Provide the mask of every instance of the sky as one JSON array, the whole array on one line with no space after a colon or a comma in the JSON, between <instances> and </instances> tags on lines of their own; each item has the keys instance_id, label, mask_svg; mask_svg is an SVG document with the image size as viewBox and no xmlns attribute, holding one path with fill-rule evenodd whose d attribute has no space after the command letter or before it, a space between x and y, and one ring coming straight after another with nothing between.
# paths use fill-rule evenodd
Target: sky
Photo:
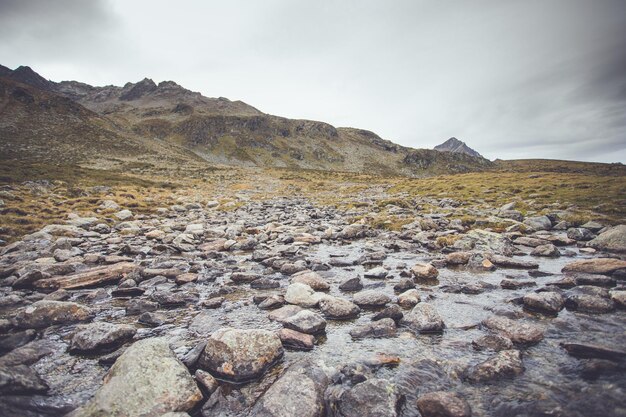
<instances>
[{"instance_id":1,"label":"sky","mask_svg":"<svg viewBox=\"0 0 626 417\"><path fill-rule=\"evenodd\" d=\"M148 77L158 82L169 79L206 96L241 100L267 113L293 118L320 120L334 125L364 128L402 145L418 148L431 148L454 135L490 159L547 158L626 163L626 0L238 0L172 1L155 0L0 0L0 64L13 68L26 64L51 81L76 80L95 85L121 85Z\"/></svg>"}]
</instances>

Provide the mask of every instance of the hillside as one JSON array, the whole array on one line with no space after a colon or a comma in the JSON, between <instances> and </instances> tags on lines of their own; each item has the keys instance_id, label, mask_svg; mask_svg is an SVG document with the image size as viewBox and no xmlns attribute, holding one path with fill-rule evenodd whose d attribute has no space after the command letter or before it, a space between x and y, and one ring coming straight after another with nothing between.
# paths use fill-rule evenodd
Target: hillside
<instances>
[{"instance_id":1,"label":"hillside","mask_svg":"<svg viewBox=\"0 0 626 417\"><path fill-rule=\"evenodd\" d=\"M461 141L454 137L452 137L443 143L434 147L433 149L441 152L445 152L458 153L465 154L474 157L483 158L481 154L476 151L468 146L465 142Z\"/></svg>"},{"instance_id":2,"label":"hillside","mask_svg":"<svg viewBox=\"0 0 626 417\"><path fill-rule=\"evenodd\" d=\"M165 161L203 161L211 165L290 168L372 173L390 175L422 176L435 174L477 171L490 168L493 164L481 158L424 149L416 150L400 146L381 138L373 132L352 128L337 128L327 123L308 120L295 120L266 114L243 102L219 98L210 98L186 89L170 80L157 84L148 77L136 83L128 83L122 87L114 86L95 87L76 81L54 82L47 80L28 67L20 67L13 71L3 66L0 77L3 87L3 106L9 110L2 115L0 134L4 140L7 156L16 159L33 159L50 158L104 168L121 158L158 165ZM33 99L18 99L20 90ZM58 103L52 106L41 106L41 102Z\"/></svg>"}]
</instances>

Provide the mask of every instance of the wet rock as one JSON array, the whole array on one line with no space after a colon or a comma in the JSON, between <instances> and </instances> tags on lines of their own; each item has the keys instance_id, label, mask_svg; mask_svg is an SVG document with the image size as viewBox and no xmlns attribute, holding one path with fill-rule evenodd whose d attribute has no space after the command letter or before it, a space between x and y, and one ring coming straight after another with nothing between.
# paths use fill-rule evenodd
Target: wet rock
<instances>
[{"instance_id":1,"label":"wet rock","mask_svg":"<svg viewBox=\"0 0 626 417\"><path fill-rule=\"evenodd\" d=\"M579 260L569 263L562 268L562 272L576 272L594 274L601 274L608 275L620 269L626 269L626 261L612 258L595 258L589 259Z\"/></svg>"},{"instance_id":2,"label":"wet rock","mask_svg":"<svg viewBox=\"0 0 626 417\"><path fill-rule=\"evenodd\" d=\"M303 310L283 320L282 324L286 327L299 332L309 334L315 334L323 332L326 326L326 321L320 315L309 310Z\"/></svg>"},{"instance_id":3,"label":"wet rock","mask_svg":"<svg viewBox=\"0 0 626 417\"><path fill-rule=\"evenodd\" d=\"M158 309L159 305L155 302L143 299L134 299L128 301L126 305L125 312L126 310L126 315L136 315L141 314L145 312L154 311Z\"/></svg>"},{"instance_id":4,"label":"wet rock","mask_svg":"<svg viewBox=\"0 0 626 417\"><path fill-rule=\"evenodd\" d=\"M280 287L280 283L278 280L266 277L262 277L262 278L256 280L250 283L250 287L253 289L271 289L278 288Z\"/></svg>"},{"instance_id":5,"label":"wet rock","mask_svg":"<svg viewBox=\"0 0 626 417\"><path fill-rule=\"evenodd\" d=\"M626 359L626 351L622 348L618 348L596 344L584 343L561 343L560 346L564 348L570 355L579 358L592 358L605 359L613 361L621 361Z\"/></svg>"},{"instance_id":6,"label":"wet rock","mask_svg":"<svg viewBox=\"0 0 626 417\"><path fill-rule=\"evenodd\" d=\"M398 296L398 303L401 307L408 308L412 308L421 301L421 298L418 290L414 289L411 289L404 292Z\"/></svg>"},{"instance_id":7,"label":"wet rock","mask_svg":"<svg viewBox=\"0 0 626 417\"><path fill-rule=\"evenodd\" d=\"M383 293L379 291L375 290L364 290L357 293L353 295L353 302L360 307L365 308L369 308L382 307L391 301L390 297Z\"/></svg>"},{"instance_id":8,"label":"wet rock","mask_svg":"<svg viewBox=\"0 0 626 417\"><path fill-rule=\"evenodd\" d=\"M558 292L547 292L532 293L526 294L523 298L523 302L525 307L531 310L537 311L548 314L555 315L564 308L565 300Z\"/></svg>"},{"instance_id":9,"label":"wet rock","mask_svg":"<svg viewBox=\"0 0 626 417\"><path fill-rule=\"evenodd\" d=\"M569 228L567 231L567 238L577 241L590 241L596 237L594 233L588 229L584 228Z\"/></svg>"},{"instance_id":10,"label":"wet rock","mask_svg":"<svg viewBox=\"0 0 626 417\"><path fill-rule=\"evenodd\" d=\"M420 279L435 279L439 275L438 271L435 267L428 263L423 263L419 262L414 264L411 271L415 278Z\"/></svg>"},{"instance_id":11,"label":"wet rock","mask_svg":"<svg viewBox=\"0 0 626 417\"><path fill-rule=\"evenodd\" d=\"M299 283L293 283L288 286L286 293L284 297L286 302L304 307L313 307L317 305L321 297L321 294L317 293L309 286L305 284Z\"/></svg>"},{"instance_id":12,"label":"wet rock","mask_svg":"<svg viewBox=\"0 0 626 417\"><path fill-rule=\"evenodd\" d=\"M319 307L322 313L326 318L340 320L352 319L358 316L360 312L360 308L355 304L350 301L338 297L326 296L320 300Z\"/></svg>"},{"instance_id":13,"label":"wet rock","mask_svg":"<svg viewBox=\"0 0 626 417\"><path fill-rule=\"evenodd\" d=\"M189 325L189 331L198 335L203 336L210 334L215 331L222 327L223 320L221 318L215 311L205 310L196 315Z\"/></svg>"},{"instance_id":14,"label":"wet rock","mask_svg":"<svg viewBox=\"0 0 626 417\"><path fill-rule=\"evenodd\" d=\"M129 210L125 209L118 212L114 213L114 215L117 219L121 221L125 221L129 220L133 218L133 213Z\"/></svg>"},{"instance_id":15,"label":"wet rock","mask_svg":"<svg viewBox=\"0 0 626 417\"><path fill-rule=\"evenodd\" d=\"M69 414L68 417L125 416L157 416L169 412L190 410L202 399L202 395L195 382L185 367L176 357L164 339L152 338L139 341L130 346L115 362L105 377L103 385L86 405Z\"/></svg>"},{"instance_id":16,"label":"wet rock","mask_svg":"<svg viewBox=\"0 0 626 417\"><path fill-rule=\"evenodd\" d=\"M167 316L161 313L151 312L146 312L141 314L137 321L140 323L152 327L157 327L167 323Z\"/></svg>"},{"instance_id":17,"label":"wet rock","mask_svg":"<svg viewBox=\"0 0 626 417\"><path fill-rule=\"evenodd\" d=\"M375 314L372 318L373 321L380 320L385 318L389 318L393 319L397 324L403 318L404 314L401 308L397 304L392 304L381 311Z\"/></svg>"},{"instance_id":18,"label":"wet rock","mask_svg":"<svg viewBox=\"0 0 626 417\"><path fill-rule=\"evenodd\" d=\"M55 290L60 288L65 289L77 289L91 287L106 284L119 282L125 275L136 269L136 265L131 262L119 262L119 263L92 268L87 270L68 275L63 275L39 280L34 283L35 287L42 290Z\"/></svg>"},{"instance_id":19,"label":"wet rock","mask_svg":"<svg viewBox=\"0 0 626 417\"><path fill-rule=\"evenodd\" d=\"M175 280L176 284L181 285L187 284L188 283L197 281L198 277L198 274L194 273L184 273L177 276L176 276Z\"/></svg>"},{"instance_id":20,"label":"wet rock","mask_svg":"<svg viewBox=\"0 0 626 417\"><path fill-rule=\"evenodd\" d=\"M454 243L453 247L459 250L468 251L473 249L477 251L494 253L506 255L511 255L514 251L514 247L507 238L499 233L492 232L480 229L473 229Z\"/></svg>"},{"instance_id":21,"label":"wet rock","mask_svg":"<svg viewBox=\"0 0 626 417\"><path fill-rule=\"evenodd\" d=\"M538 265L536 262L517 259L499 255L492 255L488 257L492 263L498 266L507 268L524 269L537 269Z\"/></svg>"},{"instance_id":22,"label":"wet rock","mask_svg":"<svg viewBox=\"0 0 626 417\"><path fill-rule=\"evenodd\" d=\"M471 342L474 349L479 350L489 349L495 351L508 350L513 348L513 342L508 338L503 336L497 335L485 335Z\"/></svg>"},{"instance_id":23,"label":"wet rock","mask_svg":"<svg viewBox=\"0 0 626 417\"><path fill-rule=\"evenodd\" d=\"M515 343L524 344L535 344L542 340L544 336L544 332L542 328L536 325L524 323L500 316L492 316L482 321L482 325L489 329L499 332L502 335L508 338Z\"/></svg>"},{"instance_id":24,"label":"wet rock","mask_svg":"<svg viewBox=\"0 0 626 417\"><path fill-rule=\"evenodd\" d=\"M290 329L281 329L278 333L280 339L284 347L297 350L312 350L314 347L314 336L309 334L303 333Z\"/></svg>"},{"instance_id":25,"label":"wet rock","mask_svg":"<svg viewBox=\"0 0 626 417\"><path fill-rule=\"evenodd\" d=\"M524 288L536 286L537 285L535 281L531 280L504 279L500 282L500 286L504 289L510 289L512 290Z\"/></svg>"},{"instance_id":26,"label":"wet rock","mask_svg":"<svg viewBox=\"0 0 626 417\"><path fill-rule=\"evenodd\" d=\"M388 272L385 268L381 267L377 267L372 269L365 271L364 273L364 277L372 279L383 279L387 277L388 273Z\"/></svg>"},{"instance_id":27,"label":"wet rock","mask_svg":"<svg viewBox=\"0 0 626 417\"><path fill-rule=\"evenodd\" d=\"M135 335L136 330L133 326L120 324L113 324L105 322L96 322L90 324L79 326L72 337L70 345L70 352L75 353L89 353L111 351L116 349L123 344L131 339Z\"/></svg>"},{"instance_id":28,"label":"wet rock","mask_svg":"<svg viewBox=\"0 0 626 417\"><path fill-rule=\"evenodd\" d=\"M37 335L37 331L30 329L26 330L13 333L0 335L0 354L2 354L24 345L33 340Z\"/></svg>"},{"instance_id":29,"label":"wet rock","mask_svg":"<svg viewBox=\"0 0 626 417\"><path fill-rule=\"evenodd\" d=\"M194 374L195 379L207 392L210 395L218 388L219 384L217 380L209 373L198 368Z\"/></svg>"},{"instance_id":30,"label":"wet rock","mask_svg":"<svg viewBox=\"0 0 626 417\"><path fill-rule=\"evenodd\" d=\"M626 290L615 290L610 292L610 296L612 301L615 303L616 307L620 308L621 309L626 309Z\"/></svg>"},{"instance_id":31,"label":"wet rock","mask_svg":"<svg viewBox=\"0 0 626 417\"><path fill-rule=\"evenodd\" d=\"M335 405L334 403L335 408L342 417L397 417L400 404L400 397L394 385L388 381L383 379L372 378L360 383L350 389L341 393Z\"/></svg>"},{"instance_id":32,"label":"wet rock","mask_svg":"<svg viewBox=\"0 0 626 417\"><path fill-rule=\"evenodd\" d=\"M535 248L531 253L532 256L553 257L558 257L561 255L559 250L555 245L551 244L544 244L546 245L542 245L535 247Z\"/></svg>"},{"instance_id":33,"label":"wet rock","mask_svg":"<svg viewBox=\"0 0 626 417\"><path fill-rule=\"evenodd\" d=\"M523 236L516 238L513 242L514 244L526 246L533 247L533 248L544 245L548 243L547 241L542 239Z\"/></svg>"},{"instance_id":34,"label":"wet rock","mask_svg":"<svg viewBox=\"0 0 626 417\"><path fill-rule=\"evenodd\" d=\"M294 315L303 310L303 308L295 305L287 305L272 311L267 315L270 320L281 322L282 323L286 319Z\"/></svg>"},{"instance_id":35,"label":"wet rock","mask_svg":"<svg viewBox=\"0 0 626 417\"><path fill-rule=\"evenodd\" d=\"M473 382L485 382L503 377L519 375L525 370L522 362L521 353L517 350L504 350L499 352L494 356L478 364L471 369L468 375L468 379Z\"/></svg>"},{"instance_id":36,"label":"wet rock","mask_svg":"<svg viewBox=\"0 0 626 417\"><path fill-rule=\"evenodd\" d=\"M399 292L404 292L411 289L415 288L415 284L413 280L408 278L404 278L400 280L394 285L394 291Z\"/></svg>"},{"instance_id":37,"label":"wet rock","mask_svg":"<svg viewBox=\"0 0 626 417\"><path fill-rule=\"evenodd\" d=\"M51 354L58 350L58 345L49 340L43 339L41 340L35 340L16 348L0 357L0 365L3 366L29 365L38 361L42 358Z\"/></svg>"},{"instance_id":38,"label":"wet rock","mask_svg":"<svg viewBox=\"0 0 626 417\"><path fill-rule=\"evenodd\" d=\"M576 285L580 286L585 285L589 285L607 287L612 287L616 285L616 280L611 277L601 275L583 274L577 274L575 277Z\"/></svg>"},{"instance_id":39,"label":"wet rock","mask_svg":"<svg viewBox=\"0 0 626 417\"><path fill-rule=\"evenodd\" d=\"M588 243L588 246L600 250L611 252L626 253L626 225L618 225L602 233Z\"/></svg>"},{"instance_id":40,"label":"wet rock","mask_svg":"<svg viewBox=\"0 0 626 417\"><path fill-rule=\"evenodd\" d=\"M439 392L430 392L420 396L417 401L417 407L423 417L472 417L471 409L468 403L462 398L456 394L451 392L437 391Z\"/></svg>"},{"instance_id":41,"label":"wet rock","mask_svg":"<svg viewBox=\"0 0 626 417\"><path fill-rule=\"evenodd\" d=\"M73 302L66 302L45 300L41 300L19 310L15 318L16 325L20 328L31 328L36 329L45 328L54 325L63 325L87 321L91 320L95 315L94 311L87 307Z\"/></svg>"},{"instance_id":42,"label":"wet rock","mask_svg":"<svg viewBox=\"0 0 626 417\"><path fill-rule=\"evenodd\" d=\"M42 394L47 392L49 388L45 381L42 380L36 372L27 366L23 365L9 366L0 365L0 393L4 395L17 394L21 395L30 394Z\"/></svg>"},{"instance_id":43,"label":"wet rock","mask_svg":"<svg viewBox=\"0 0 626 417\"><path fill-rule=\"evenodd\" d=\"M552 224L550 220L547 216L537 216L535 217L529 217L524 220L523 224L536 231L546 230L550 230L552 228Z\"/></svg>"},{"instance_id":44,"label":"wet rock","mask_svg":"<svg viewBox=\"0 0 626 417\"><path fill-rule=\"evenodd\" d=\"M266 298L261 302L258 305L259 308L264 310L275 309L280 307L284 305L285 301L283 296L279 295L273 295Z\"/></svg>"},{"instance_id":45,"label":"wet rock","mask_svg":"<svg viewBox=\"0 0 626 417\"><path fill-rule=\"evenodd\" d=\"M327 291L330 289L330 285L318 274L316 272L305 270L307 271L302 271L293 275L291 279L291 283L301 283L307 285L316 291Z\"/></svg>"},{"instance_id":46,"label":"wet rock","mask_svg":"<svg viewBox=\"0 0 626 417\"><path fill-rule=\"evenodd\" d=\"M358 339L361 338L372 338L395 337L396 333L396 323L390 318L385 318L383 319L355 327L349 332L352 338Z\"/></svg>"},{"instance_id":47,"label":"wet rock","mask_svg":"<svg viewBox=\"0 0 626 417\"><path fill-rule=\"evenodd\" d=\"M324 417L325 413L324 393L329 383L329 379L323 370L318 366L310 362L302 361L291 365L265 393L251 411L251 415L258 417L289 417L293 416L304 417Z\"/></svg>"},{"instance_id":48,"label":"wet rock","mask_svg":"<svg viewBox=\"0 0 626 417\"><path fill-rule=\"evenodd\" d=\"M433 333L442 332L445 327L444 321L443 320L435 308L435 307L427 303L419 303L409 313L405 314L401 322L401 324L418 333Z\"/></svg>"},{"instance_id":49,"label":"wet rock","mask_svg":"<svg viewBox=\"0 0 626 417\"><path fill-rule=\"evenodd\" d=\"M446 261L448 265L463 265L467 264L471 256L471 252L466 252L460 251L458 252L453 252L447 255L446 257Z\"/></svg>"},{"instance_id":50,"label":"wet rock","mask_svg":"<svg viewBox=\"0 0 626 417\"><path fill-rule=\"evenodd\" d=\"M600 296L587 294L576 294L568 297L565 302L565 306L569 309L585 313L600 314L609 313L615 309L615 305L611 299L605 298Z\"/></svg>"},{"instance_id":51,"label":"wet rock","mask_svg":"<svg viewBox=\"0 0 626 417\"><path fill-rule=\"evenodd\" d=\"M492 271L496 269L495 265L487 258L482 254L475 253L471 256L467 264L469 269L473 271L483 272Z\"/></svg>"},{"instance_id":52,"label":"wet rock","mask_svg":"<svg viewBox=\"0 0 626 417\"><path fill-rule=\"evenodd\" d=\"M173 307L185 305L187 301L185 293L181 292L173 292L166 290L160 290L152 293L150 297L161 306L166 307Z\"/></svg>"},{"instance_id":53,"label":"wet rock","mask_svg":"<svg viewBox=\"0 0 626 417\"><path fill-rule=\"evenodd\" d=\"M228 328L221 328L215 332L208 338L206 347L199 361L200 368L208 371L221 378L236 382L242 382L258 378L270 367L283 356L283 348L280 339L275 333L265 330L257 329L243 330Z\"/></svg>"},{"instance_id":54,"label":"wet rock","mask_svg":"<svg viewBox=\"0 0 626 417\"><path fill-rule=\"evenodd\" d=\"M353 277L355 278L350 278L345 281L339 285L339 289L342 291L347 292L355 292L360 291L363 287L363 285L360 278L358 277Z\"/></svg>"},{"instance_id":55,"label":"wet rock","mask_svg":"<svg viewBox=\"0 0 626 417\"><path fill-rule=\"evenodd\" d=\"M224 297L213 297L203 301L201 304L202 307L209 309L215 309L221 307L224 301L225 301Z\"/></svg>"}]
</instances>

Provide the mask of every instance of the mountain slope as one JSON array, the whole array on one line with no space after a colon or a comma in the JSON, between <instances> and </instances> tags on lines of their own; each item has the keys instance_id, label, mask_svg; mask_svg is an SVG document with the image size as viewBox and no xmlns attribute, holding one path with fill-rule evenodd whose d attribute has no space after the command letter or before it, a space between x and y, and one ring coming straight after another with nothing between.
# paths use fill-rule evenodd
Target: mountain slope
<instances>
[{"instance_id":1,"label":"mountain slope","mask_svg":"<svg viewBox=\"0 0 626 417\"><path fill-rule=\"evenodd\" d=\"M478 152L468 146L463 142L454 137L452 137L443 143L434 147L434 151L435 150L442 152L447 152L465 154L470 156L480 158L484 158Z\"/></svg>"},{"instance_id":2,"label":"mountain slope","mask_svg":"<svg viewBox=\"0 0 626 417\"><path fill-rule=\"evenodd\" d=\"M4 107L8 109L0 118L0 136L13 143L11 157L47 156L42 150L52 147L52 154L59 154L69 161L103 165L102 160L133 159L157 164L161 161L190 161L239 166L281 167L418 176L440 173L464 172L489 169L492 163L479 157L406 148L383 139L372 132L351 128L336 128L324 122L290 119L266 114L245 103L224 98L209 98L184 88L172 81L157 83L147 78L135 83L128 83L122 87L114 86L95 87L75 81L52 82L40 76L28 67L20 67L13 71L3 66ZM18 90L33 98L20 101L14 96ZM42 102L65 103L53 106L41 106Z\"/></svg>"}]
</instances>

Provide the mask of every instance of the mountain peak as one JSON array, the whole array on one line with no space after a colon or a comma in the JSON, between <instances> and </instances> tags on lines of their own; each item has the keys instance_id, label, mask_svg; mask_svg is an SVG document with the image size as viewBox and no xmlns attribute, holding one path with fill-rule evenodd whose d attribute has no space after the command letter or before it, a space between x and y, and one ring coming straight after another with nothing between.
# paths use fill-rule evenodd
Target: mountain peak
<instances>
[{"instance_id":1,"label":"mountain peak","mask_svg":"<svg viewBox=\"0 0 626 417\"><path fill-rule=\"evenodd\" d=\"M5 69L9 69L3 66L2 73L8 77L18 82L29 85L33 86L42 90L48 91L52 91L54 88L54 83L46 79L33 70L28 66L20 66L11 72L11 70L7 73Z\"/></svg>"},{"instance_id":2,"label":"mountain peak","mask_svg":"<svg viewBox=\"0 0 626 417\"><path fill-rule=\"evenodd\" d=\"M471 156L483 158L478 152L471 148L465 143L455 137L452 137L447 140L441 144L434 147L435 150L442 152L446 152L461 153L466 154Z\"/></svg>"},{"instance_id":3,"label":"mountain peak","mask_svg":"<svg viewBox=\"0 0 626 417\"><path fill-rule=\"evenodd\" d=\"M126 101L130 101L138 99L145 95L154 91L158 88L154 81L148 78L144 78L144 79L134 84L128 82L123 89L129 89L126 91L124 91L120 97L120 100Z\"/></svg>"}]
</instances>

